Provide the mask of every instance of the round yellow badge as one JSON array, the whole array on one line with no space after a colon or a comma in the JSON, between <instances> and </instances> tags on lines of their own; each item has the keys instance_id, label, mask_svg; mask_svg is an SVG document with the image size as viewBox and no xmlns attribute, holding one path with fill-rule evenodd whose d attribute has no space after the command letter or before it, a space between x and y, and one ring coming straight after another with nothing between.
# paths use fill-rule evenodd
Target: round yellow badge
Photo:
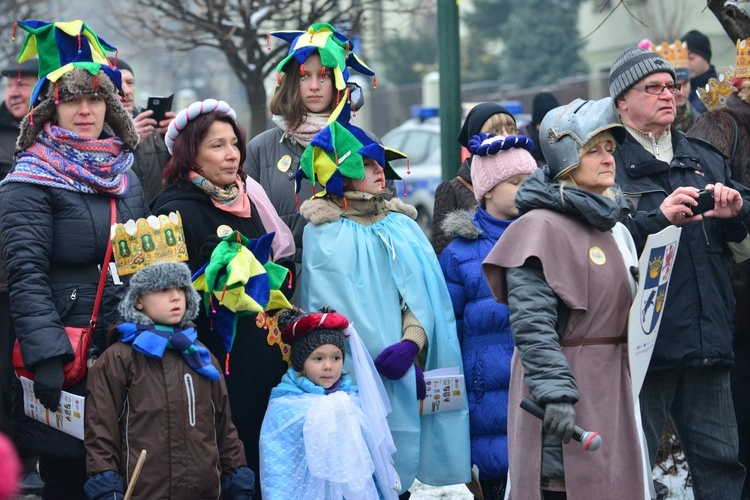
<instances>
[{"instance_id":1,"label":"round yellow badge","mask_svg":"<svg viewBox=\"0 0 750 500\"><path fill-rule=\"evenodd\" d=\"M233 230L230 226L226 225L221 225L217 228L216 232L217 234L220 238L224 238L231 234Z\"/></svg>"},{"instance_id":2,"label":"round yellow badge","mask_svg":"<svg viewBox=\"0 0 750 500\"><path fill-rule=\"evenodd\" d=\"M597 265L604 265L606 262L606 257L602 249L596 246L594 246L589 249L589 256L592 262Z\"/></svg>"},{"instance_id":3,"label":"round yellow badge","mask_svg":"<svg viewBox=\"0 0 750 500\"><path fill-rule=\"evenodd\" d=\"M289 155L285 155L281 157L281 158L277 163L277 168L282 172L287 172L291 166L292 162L291 156Z\"/></svg>"}]
</instances>

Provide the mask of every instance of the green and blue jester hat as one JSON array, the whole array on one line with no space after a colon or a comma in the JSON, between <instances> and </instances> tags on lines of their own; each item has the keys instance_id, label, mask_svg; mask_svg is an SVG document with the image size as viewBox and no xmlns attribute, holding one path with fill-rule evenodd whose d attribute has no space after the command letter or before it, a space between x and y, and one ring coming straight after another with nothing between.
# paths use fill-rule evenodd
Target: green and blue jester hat
<instances>
[{"instance_id":1,"label":"green and blue jester hat","mask_svg":"<svg viewBox=\"0 0 750 500\"><path fill-rule=\"evenodd\" d=\"M292 309L291 305L280 290L290 271L285 267L271 261L271 246L275 233L268 233L257 239L250 240L236 230L224 238L213 251L210 260L192 276L194 289L203 294L203 302L207 316L211 320L212 330L218 333L222 341L226 352L225 373L229 373L229 357L237 331L237 321L241 316L263 314L267 311L277 309ZM292 287L290 275L288 288Z\"/></svg>"},{"instance_id":2,"label":"green and blue jester hat","mask_svg":"<svg viewBox=\"0 0 750 500\"><path fill-rule=\"evenodd\" d=\"M268 47L270 51L270 35L277 37L291 44L287 55L277 66L277 84L292 58L298 62L304 75L304 63L312 53L317 52L321 59L322 67L333 69L335 86L338 91L346 90L346 83L349 77L348 67L363 74L374 77L375 73L353 52L351 41L336 30L330 23L314 23L305 31L294 30L273 32L269 34ZM372 85L377 86L375 78Z\"/></svg>"},{"instance_id":3,"label":"green and blue jester hat","mask_svg":"<svg viewBox=\"0 0 750 500\"><path fill-rule=\"evenodd\" d=\"M111 67L106 52L116 52L117 49L98 36L86 23L80 20L53 23L36 20L17 21L14 26L13 39L15 40L16 26L28 33L16 60L20 63L39 55L39 79L30 99L31 107L39 103L41 90L47 81L56 82L65 74L76 68L82 68L95 76L102 70L121 91L121 75L119 71Z\"/></svg>"},{"instance_id":4,"label":"green and blue jester hat","mask_svg":"<svg viewBox=\"0 0 750 500\"><path fill-rule=\"evenodd\" d=\"M300 190L304 178L314 187L316 181L326 189L314 196L323 196L328 193L344 198L344 179L364 180L365 176L365 158L373 159L384 168L384 179L401 179L389 162L396 159L408 158L404 153L384 146L372 138L363 130L351 124L343 124L338 121L332 121L315 135L301 156L300 165L296 179L296 193Z\"/></svg>"},{"instance_id":5,"label":"green and blue jester hat","mask_svg":"<svg viewBox=\"0 0 750 500\"><path fill-rule=\"evenodd\" d=\"M14 41L18 27L27 33L16 60L20 64L38 55L38 73L39 79L32 92L29 111L22 121L20 133L17 142L17 150L27 149L35 140L45 123L53 119L59 102L85 95L97 95L106 102L105 124L123 141L126 150L132 150L137 146L139 138L131 117L121 104L122 91L120 71L111 65L107 57L108 52L116 52L117 49L98 36L86 23L80 20L64 22L47 22L38 20L16 21L13 30Z\"/></svg>"}]
</instances>

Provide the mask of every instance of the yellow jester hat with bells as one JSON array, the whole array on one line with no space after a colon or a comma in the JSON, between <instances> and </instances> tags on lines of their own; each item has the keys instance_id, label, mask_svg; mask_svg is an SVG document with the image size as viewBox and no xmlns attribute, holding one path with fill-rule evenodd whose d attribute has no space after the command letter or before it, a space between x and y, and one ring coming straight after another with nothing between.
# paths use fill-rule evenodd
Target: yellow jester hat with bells
<instances>
[{"instance_id":1,"label":"yellow jester hat with bells","mask_svg":"<svg viewBox=\"0 0 750 500\"><path fill-rule=\"evenodd\" d=\"M270 260L271 246L275 233L269 233L254 240L250 240L235 230L223 239L213 251L210 260L193 275L193 287L203 295L204 306L213 328L220 335L227 353L225 361L225 373L229 375L229 355L235 338L237 321L239 317L252 314L265 315L265 311L280 309L292 309L291 305L280 289L290 272L287 268ZM288 289L292 287L290 274L288 282Z\"/></svg>"}]
</instances>

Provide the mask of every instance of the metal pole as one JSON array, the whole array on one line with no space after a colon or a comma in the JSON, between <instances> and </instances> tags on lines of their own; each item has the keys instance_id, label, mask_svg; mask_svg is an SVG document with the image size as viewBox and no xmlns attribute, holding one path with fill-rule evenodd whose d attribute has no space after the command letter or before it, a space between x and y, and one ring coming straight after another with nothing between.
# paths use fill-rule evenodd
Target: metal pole
<instances>
[{"instance_id":1,"label":"metal pole","mask_svg":"<svg viewBox=\"0 0 750 500\"><path fill-rule=\"evenodd\" d=\"M460 149L457 139L461 123L461 105L459 51L459 27L458 0L438 0L438 29L440 110L442 179L446 180L455 177L460 166Z\"/></svg>"}]
</instances>

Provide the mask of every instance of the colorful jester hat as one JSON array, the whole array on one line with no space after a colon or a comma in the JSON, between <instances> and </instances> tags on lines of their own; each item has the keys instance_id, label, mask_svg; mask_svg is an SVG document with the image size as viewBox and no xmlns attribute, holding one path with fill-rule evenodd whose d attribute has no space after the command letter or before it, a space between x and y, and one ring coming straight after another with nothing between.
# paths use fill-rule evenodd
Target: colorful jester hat
<instances>
[{"instance_id":1,"label":"colorful jester hat","mask_svg":"<svg viewBox=\"0 0 750 500\"><path fill-rule=\"evenodd\" d=\"M280 290L289 270L285 267L270 261L271 245L275 233L269 233L255 240L250 240L236 231L223 239L212 252L211 259L193 275L193 285L197 291L203 293L204 306L208 317L212 320L213 328L221 336L227 355L230 353L235 336L237 319L241 316L256 314L275 309L291 309L291 305Z\"/></svg>"},{"instance_id":2,"label":"colorful jester hat","mask_svg":"<svg viewBox=\"0 0 750 500\"><path fill-rule=\"evenodd\" d=\"M316 181L325 187L325 191L315 196L323 196L328 193L344 198L344 178L362 180L365 176L364 157L374 159L384 168L385 179L401 179L389 162L396 159L408 158L405 154L393 149L385 147L372 138L363 130L351 124L344 125L338 121L332 121L317 134L313 138L303 153L296 179L296 192L300 191L302 179L308 179L313 188Z\"/></svg>"},{"instance_id":3,"label":"colorful jester hat","mask_svg":"<svg viewBox=\"0 0 750 500\"><path fill-rule=\"evenodd\" d=\"M41 91L47 81L56 82L64 75L76 68L81 68L96 76L101 69L121 92L121 73L111 66L105 52L116 52L116 48L102 39L84 22L80 20L53 23L35 20L15 22L13 33L14 41L17 26L27 33L17 59L19 63L39 55L39 79L32 94L30 102L32 107L39 103Z\"/></svg>"},{"instance_id":4,"label":"colorful jester hat","mask_svg":"<svg viewBox=\"0 0 750 500\"><path fill-rule=\"evenodd\" d=\"M350 40L335 30L331 24L325 23L314 23L305 31L277 31L270 34L291 44L288 54L277 66L278 79L284 73L286 65L294 58L301 67L301 73L304 74L304 63L313 52L317 51L321 59L322 66L333 69L336 89L340 91L346 89L346 82L349 78L348 67L368 76L376 75L352 50L352 44ZM375 79L372 85L377 86Z\"/></svg>"}]
</instances>

